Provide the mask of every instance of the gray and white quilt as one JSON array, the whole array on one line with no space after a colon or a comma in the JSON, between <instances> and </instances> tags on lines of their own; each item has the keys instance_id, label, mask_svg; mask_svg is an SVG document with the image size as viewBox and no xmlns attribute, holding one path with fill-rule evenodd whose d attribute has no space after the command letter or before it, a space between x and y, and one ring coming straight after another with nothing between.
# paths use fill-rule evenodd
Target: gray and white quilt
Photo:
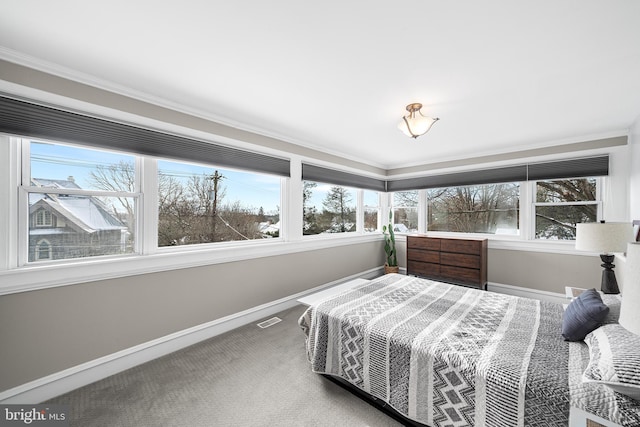
<instances>
[{"instance_id":1,"label":"gray and white quilt","mask_svg":"<svg viewBox=\"0 0 640 427\"><path fill-rule=\"evenodd\" d=\"M569 371L570 344L561 337L562 307L557 304L472 289L391 273L321 302L309 308L298 322L307 335L307 354L314 372L338 376L367 393L386 402L400 413L411 419L430 426L567 426L570 412Z\"/></svg>"}]
</instances>

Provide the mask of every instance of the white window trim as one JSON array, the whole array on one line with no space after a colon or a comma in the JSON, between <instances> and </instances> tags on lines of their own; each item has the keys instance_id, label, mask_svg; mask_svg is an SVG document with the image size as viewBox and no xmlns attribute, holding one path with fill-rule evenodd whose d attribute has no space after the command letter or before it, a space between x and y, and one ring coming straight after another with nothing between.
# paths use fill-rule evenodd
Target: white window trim
<instances>
[{"instance_id":1,"label":"white window trim","mask_svg":"<svg viewBox=\"0 0 640 427\"><path fill-rule=\"evenodd\" d=\"M142 195L138 207L140 211L137 216L138 221L136 225L137 234L136 245L136 251L143 255L151 255L158 252L158 199L158 164L157 159L150 157L138 157L136 164L137 171L136 176L139 181L137 185Z\"/></svg>"}]
</instances>

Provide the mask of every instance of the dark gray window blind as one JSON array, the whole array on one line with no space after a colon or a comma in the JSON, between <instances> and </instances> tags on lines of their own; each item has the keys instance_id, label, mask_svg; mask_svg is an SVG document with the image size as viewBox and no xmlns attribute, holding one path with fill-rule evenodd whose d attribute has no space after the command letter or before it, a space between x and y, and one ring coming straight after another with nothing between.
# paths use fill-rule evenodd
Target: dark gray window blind
<instances>
[{"instance_id":1,"label":"dark gray window blind","mask_svg":"<svg viewBox=\"0 0 640 427\"><path fill-rule=\"evenodd\" d=\"M533 163L528 165L528 180L541 180L588 177L595 176L607 176L609 173L609 155L603 155L601 156L581 158L541 163Z\"/></svg>"},{"instance_id":2,"label":"dark gray window blind","mask_svg":"<svg viewBox=\"0 0 640 427\"><path fill-rule=\"evenodd\" d=\"M383 180L335 170L331 169L303 163L302 166L302 180L313 181L337 185L384 192L386 191L385 181Z\"/></svg>"},{"instance_id":3,"label":"dark gray window blind","mask_svg":"<svg viewBox=\"0 0 640 427\"><path fill-rule=\"evenodd\" d=\"M268 173L286 177L290 177L290 161L286 159L252 152L126 124L76 113L7 97L0 95L0 132L32 138L40 138L80 144L100 148L106 148L134 153L188 161L194 161L258 172Z\"/></svg>"},{"instance_id":4,"label":"dark gray window blind","mask_svg":"<svg viewBox=\"0 0 640 427\"><path fill-rule=\"evenodd\" d=\"M609 171L609 155L527 164L489 169L404 179L387 182L387 191L392 192L424 189L512 182L588 177L593 176L607 176Z\"/></svg>"},{"instance_id":5,"label":"dark gray window blind","mask_svg":"<svg viewBox=\"0 0 640 427\"><path fill-rule=\"evenodd\" d=\"M424 189L461 186L481 184L485 184L526 181L527 175L526 164L525 165L515 166L447 174L404 179L395 181L387 181L387 188L389 192Z\"/></svg>"}]
</instances>

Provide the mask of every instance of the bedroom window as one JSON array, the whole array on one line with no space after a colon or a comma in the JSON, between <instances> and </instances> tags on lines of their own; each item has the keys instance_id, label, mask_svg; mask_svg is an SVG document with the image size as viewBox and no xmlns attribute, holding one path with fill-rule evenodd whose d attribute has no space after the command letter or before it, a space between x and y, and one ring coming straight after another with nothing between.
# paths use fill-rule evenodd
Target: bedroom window
<instances>
[{"instance_id":1,"label":"bedroom window","mask_svg":"<svg viewBox=\"0 0 640 427\"><path fill-rule=\"evenodd\" d=\"M533 204L535 220L535 238L549 240L575 240L576 223L597 221L601 204L599 194L599 178L592 177L590 178L570 179L539 181L535 182L535 200Z\"/></svg>"},{"instance_id":2,"label":"bedroom window","mask_svg":"<svg viewBox=\"0 0 640 427\"><path fill-rule=\"evenodd\" d=\"M158 161L158 247L275 238L280 236L280 196L281 180L277 176L224 169L208 165L171 161Z\"/></svg>"},{"instance_id":3,"label":"bedroom window","mask_svg":"<svg viewBox=\"0 0 640 427\"><path fill-rule=\"evenodd\" d=\"M519 205L520 183L504 183L427 189L427 231L433 231L514 235L519 235Z\"/></svg>"},{"instance_id":4,"label":"bedroom window","mask_svg":"<svg viewBox=\"0 0 640 427\"><path fill-rule=\"evenodd\" d=\"M313 235L329 233L347 233L356 231L356 213L357 193L355 189L341 186L305 180L303 184L303 235Z\"/></svg>"},{"instance_id":5,"label":"bedroom window","mask_svg":"<svg viewBox=\"0 0 640 427\"><path fill-rule=\"evenodd\" d=\"M393 193L393 209L394 231L400 233L409 233L418 231L418 215L419 193L416 189L415 191L402 191Z\"/></svg>"},{"instance_id":6,"label":"bedroom window","mask_svg":"<svg viewBox=\"0 0 640 427\"><path fill-rule=\"evenodd\" d=\"M21 204L28 219L25 233L28 237L27 254L23 255L21 263L45 260L72 259L107 255L117 255L135 252L135 232L140 194L136 189L136 160L134 156L102 150L97 150L56 143L23 140L23 151L28 157L28 166L22 171Z\"/></svg>"}]
</instances>

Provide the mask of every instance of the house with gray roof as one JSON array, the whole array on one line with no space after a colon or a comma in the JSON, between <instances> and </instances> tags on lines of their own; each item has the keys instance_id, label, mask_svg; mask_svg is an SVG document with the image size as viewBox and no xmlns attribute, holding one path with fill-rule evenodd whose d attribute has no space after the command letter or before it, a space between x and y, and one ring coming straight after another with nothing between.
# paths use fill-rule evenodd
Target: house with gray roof
<instances>
[{"instance_id":1,"label":"house with gray roof","mask_svg":"<svg viewBox=\"0 0 640 427\"><path fill-rule=\"evenodd\" d=\"M45 193L38 195L33 194L29 201L29 262L115 254L126 252L129 244L129 233L127 225L109 210L107 206L96 197L76 194ZM33 186L61 189L80 189L71 176L68 180L32 179Z\"/></svg>"}]
</instances>

